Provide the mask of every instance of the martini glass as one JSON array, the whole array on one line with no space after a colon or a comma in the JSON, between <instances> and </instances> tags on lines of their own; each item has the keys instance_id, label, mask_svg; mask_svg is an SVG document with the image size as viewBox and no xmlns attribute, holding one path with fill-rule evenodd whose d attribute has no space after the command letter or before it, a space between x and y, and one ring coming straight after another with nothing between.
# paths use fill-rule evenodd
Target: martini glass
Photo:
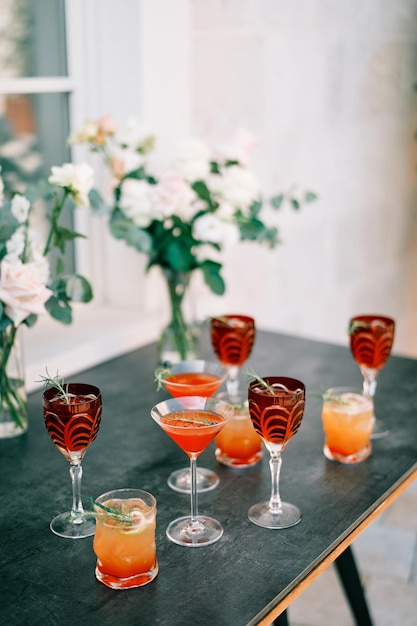
<instances>
[{"instance_id":1,"label":"martini glass","mask_svg":"<svg viewBox=\"0 0 417 626\"><path fill-rule=\"evenodd\" d=\"M174 520L167 527L166 534L171 541L182 546L197 547L209 545L219 540L224 532L220 523L212 517L198 515L197 492L197 458L207 447L228 421L233 414L233 407L217 398L193 396L172 398L158 404L151 409L151 415L154 420L190 458L191 488L191 514Z\"/></svg>"},{"instance_id":2,"label":"martini glass","mask_svg":"<svg viewBox=\"0 0 417 626\"><path fill-rule=\"evenodd\" d=\"M202 360L189 360L176 363L168 368L164 367L158 368L156 372L156 380L174 397L192 396L209 397L213 396L227 378L227 371L222 365ZM182 468L171 473L167 481L169 486L176 491L183 493L191 493L191 477L189 468ZM204 468L198 468L197 475L197 488L200 493L214 489L219 484L219 479L215 472Z\"/></svg>"},{"instance_id":3,"label":"martini glass","mask_svg":"<svg viewBox=\"0 0 417 626\"><path fill-rule=\"evenodd\" d=\"M279 478L282 461L281 454L288 442L296 433L301 425L305 404L305 385L300 381L294 378L270 376L250 382L248 392L249 410L254 427L262 438L270 455L271 485L271 496L269 501L256 504L249 509L248 514L250 521L265 528L276 529L286 528L297 524L301 519L300 509L292 504L281 500L279 489Z\"/></svg>"},{"instance_id":4,"label":"martini glass","mask_svg":"<svg viewBox=\"0 0 417 626\"><path fill-rule=\"evenodd\" d=\"M71 511L59 514L51 521L50 528L56 535L66 538L83 538L93 535L95 531L95 518L84 516L81 495L81 485L82 471L81 462L89 445L93 442L97 435L101 419L102 407L101 394L99 389L93 385L78 383L63 384L63 390L52 386L43 393L43 416L48 433L53 443L70 464L70 473L72 485L73 498Z\"/></svg>"},{"instance_id":5,"label":"martini glass","mask_svg":"<svg viewBox=\"0 0 417 626\"><path fill-rule=\"evenodd\" d=\"M249 357L251 353L255 339L255 323L253 318L247 316L235 314L230 314L212 318L210 325L210 332L212 345L213 349L221 363L227 368L228 374L226 385L229 396L234 397L239 395L239 378L241 367Z\"/></svg>"},{"instance_id":6,"label":"martini glass","mask_svg":"<svg viewBox=\"0 0 417 626\"><path fill-rule=\"evenodd\" d=\"M386 316L372 315L359 315L351 318L349 325L349 332L350 346L352 354L361 371L363 378L363 393L373 399L374 399L377 384L377 375L389 358L394 340L395 326L394 320ZM371 436L373 439L386 436L389 432L385 428L381 427L374 415L373 422L373 432Z\"/></svg>"}]
</instances>

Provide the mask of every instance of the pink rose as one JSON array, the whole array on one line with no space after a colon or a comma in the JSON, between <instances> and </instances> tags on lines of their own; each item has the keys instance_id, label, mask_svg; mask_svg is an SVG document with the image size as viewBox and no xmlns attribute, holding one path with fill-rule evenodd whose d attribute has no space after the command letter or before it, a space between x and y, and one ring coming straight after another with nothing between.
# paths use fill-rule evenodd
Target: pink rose
<instances>
[{"instance_id":1,"label":"pink rose","mask_svg":"<svg viewBox=\"0 0 417 626\"><path fill-rule=\"evenodd\" d=\"M31 314L45 314L45 304L52 294L52 293L45 285L36 263L29 263L25 264L19 263L12 264L4 260L0 263L0 299L5 305L5 313L13 322L16 327Z\"/></svg>"},{"instance_id":2,"label":"pink rose","mask_svg":"<svg viewBox=\"0 0 417 626\"><path fill-rule=\"evenodd\" d=\"M191 188L181 174L173 170L169 170L163 174L156 188L157 204L159 212L165 219L175 214L179 216L184 221L189 221L193 216L196 210L193 206L196 196L195 192Z\"/></svg>"}]
</instances>

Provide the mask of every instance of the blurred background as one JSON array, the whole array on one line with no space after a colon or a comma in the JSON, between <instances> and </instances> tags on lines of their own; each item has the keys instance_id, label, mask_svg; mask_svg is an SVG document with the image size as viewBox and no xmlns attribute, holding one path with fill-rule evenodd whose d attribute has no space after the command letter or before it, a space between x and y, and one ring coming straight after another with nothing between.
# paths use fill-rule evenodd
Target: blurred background
<instances>
[{"instance_id":1,"label":"blurred background","mask_svg":"<svg viewBox=\"0 0 417 626\"><path fill-rule=\"evenodd\" d=\"M51 166L70 160L88 160L98 171L97 184L105 196L109 191L100 164L80 146L70 150L66 142L70 130L109 112L120 125L133 114L155 131L159 156L168 163L180 140L193 135L215 146L229 139L239 127L253 132L258 140L252 163L266 196L291 189L296 196L309 188L319 199L295 212L286 206L268 216L268 222L278 226L282 243L272 251L257 244L241 243L224 254L225 296L214 296L196 275L188 303L190 315L199 322L212 314L236 312L252 315L261 328L347 345L347 327L350 315L372 312L393 316L398 323L393 352L417 358L417 225L416 166L417 0L350 0L161 0L2 0L0 11L0 161L5 182L14 185L48 175ZM75 323L67 329L49 319L42 320L26 334L25 349L29 387L47 365L65 375L157 338L169 315L165 287L156 269L145 275L145 258L109 236L105 222L85 209L76 209L75 226L89 237L70 250L66 262L90 278L95 290L95 303L76 311Z\"/></svg>"}]
</instances>

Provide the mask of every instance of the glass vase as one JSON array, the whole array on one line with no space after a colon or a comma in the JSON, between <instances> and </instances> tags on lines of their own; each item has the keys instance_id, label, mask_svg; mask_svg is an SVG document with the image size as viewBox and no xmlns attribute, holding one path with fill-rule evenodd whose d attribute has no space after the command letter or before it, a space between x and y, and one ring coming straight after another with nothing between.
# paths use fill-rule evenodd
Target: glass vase
<instances>
[{"instance_id":1,"label":"glass vase","mask_svg":"<svg viewBox=\"0 0 417 626\"><path fill-rule=\"evenodd\" d=\"M164 268L162 272L166 282L169 297L170 309L170 322L163 331L158 343L158 360L160 364L173 364L185 360L196 358L197 354L198 332L195 324L191 324L186 322L183 309L184 299L188 289L191 276L191 272L177 272Z\"/></svg>"},{"instance_id":2,"label":"glass vase","mask_svg":"<svg viewBox=\"0 0 417 626\"><path fill-rule=\"evenodd\" d=\"M0 331L0 438L11 438L22 434L27 431L28 423L28 418L27 399L25 385L23 358L20 339L17 329L12 325Z\"/></svg>"}]
</instances>

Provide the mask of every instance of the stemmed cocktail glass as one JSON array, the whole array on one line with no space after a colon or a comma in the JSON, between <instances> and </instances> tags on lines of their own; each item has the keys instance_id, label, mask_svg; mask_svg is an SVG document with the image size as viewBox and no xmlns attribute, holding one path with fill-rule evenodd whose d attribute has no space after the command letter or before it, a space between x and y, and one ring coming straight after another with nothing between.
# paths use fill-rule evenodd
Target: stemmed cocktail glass
<instances>
[{"instance_id":1,"label":"stemmed cocktail glass","mask_svg":"<svg viewBox=\"0 0 417 626\"><path fill-rule=\"evenodd\" d=\"M175 543L189 547L197 547L211 544L217 541L223 535L223 529L218 521L210 517L198 515L197 500L197 458L202 453L231 417L233 413L233 406L215 398L192 396L187 397L172 398L158 404L151 409L151 415L154 420L190 458L191 488L191 512L190 516L181 517L171 522L166 531L168 538Z\"/></svg>"},{"instance_id":2,"label":"stemmed cocktail glass","mask_svg":"<svg viewBox=\"0 0 417 626\"><path fill-rule=\"evenodd\" d=\"M234 397L239 396L239 376L241 367L247 360L251 353L255 339L255 323L253 318L238 314L228 314L211 319L210 329L211 341L213 349L221 363L228 369L228 377L226 381L227 392L230 397Z\"/></svg>"},{"instance_id":3,"label":"stemmed cocktail glass","mask_svg":"<svg viewBox=\"0 0 417 626\"><path fill-rule=\"evenodd\" d=\"M270 454L270 464L272 488L269 501L256 504L249 509L248 516L253 523L266 528L279 529L293 526L301 520L300 510L292 504L282 501L279 492L279 478L282 461L281 454L290 438L294 436L300 427L304 411L305 401L305 385L300 381L294 378L269 376L250 382L248 391L249 410L254 427L262 438Z\"/></svg>"},{"instance_id":4,"label":"stemmed cocktail glass","mask_svg":"<svg viewBox=\"0 0 417 626\"><path fill-rule=\"evenodd\" d=\"M182 361L167 367L158 368L156 372L156 380L174 397L192 396L209 397L213 396L221 386L227 377L227 370L220 364L198 359L194 360ZM182 493L191 493L191 479L189 467L172 472L168 478L168 485L173 489ZM208 491L215 488L219 484L219 479L215 472L204 468L198 468L197 477L197 490L201 492Z\"/></svg>"},{"instance_id":5,"label":"stemmed cocktail glass","mask_svg":"<svg viewBox=\"0 0 417 626\"><path fill-rule=\"evenodd\" d=\"M373 399L375 394L377 383L377 375L389 358L394 340L395 326L394 320L386 316L374 315L359 315L351 318L349 325L349 332L350 346L352 354L361 371L363 378L363 393ZM373 431L372 438L376 438L384 436L388 434L387 430L380 427L374 417Z\"/></svg>"},{"instance_id":6,"label":"stemmed cocktail glass","mask_svg":"<svg viewBox=\"0 0 417 626\"><path fill-rule=\"evenodd\" d=\"M81 483L82 471L81 462L89 445L93 442L97 435L101 419L102 407L101 394L99 389L93 385L78 383L68 383L59 388L51 387L43 393L43 412L45 424L49 435L52 441L70 464L70 474L72 483L73 499L71 511L60 514L51 521L50 528L57 535L67 538L81 538L93 535L95 531L95 517L84 516L81 495Z\"/></svg>"}]
</instances>

